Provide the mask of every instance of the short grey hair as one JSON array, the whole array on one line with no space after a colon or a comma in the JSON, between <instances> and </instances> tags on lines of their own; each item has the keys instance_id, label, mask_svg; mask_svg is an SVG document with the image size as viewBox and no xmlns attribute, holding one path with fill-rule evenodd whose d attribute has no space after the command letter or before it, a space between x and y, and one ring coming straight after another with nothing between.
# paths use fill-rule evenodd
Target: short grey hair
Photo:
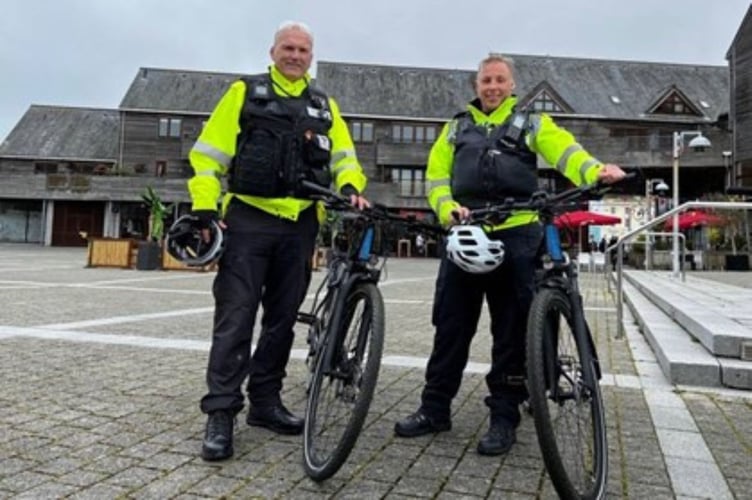
<instances>
[{"instance_id":1,"label":"short grey hair","mask_svg":"<svg viewBox=\"0 0 752 500\"><path fill-rule=\"evenodd\" d=\"M274 44L276 45L280 37L283 32L291 30L296 30L305 33L310 39L313 45L313 35L311 30L308 25L299 21L295 21L289 20L281 23L275 32L274 37Z\"/></svg>"},{"instance_id":2,"label":"short grey hair","mask_svg":"<svg viewBox=\"0 0 752 500\"><path fill-rule=\"evenodd\" d=\"M495 62L500 62L506 64L510 70L514 79L516 75L515 65L513 59L500 53L492 52L480 62L478 68L478 72L483 69L483 67L490 63Z\"/></svg>"}]
</instances>

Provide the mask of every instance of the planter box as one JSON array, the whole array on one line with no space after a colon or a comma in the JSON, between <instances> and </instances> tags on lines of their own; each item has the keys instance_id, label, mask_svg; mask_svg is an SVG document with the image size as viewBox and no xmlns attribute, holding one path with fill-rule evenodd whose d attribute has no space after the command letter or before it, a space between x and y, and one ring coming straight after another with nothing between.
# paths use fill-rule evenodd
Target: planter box
<instances>
[{"instance_id":1,"label":"planter box","mask_svg":"<svg viewBox=\"0 0 752 500\"><path fill-rule=\"evenodd\" d=\"M747 254L725 254L725 271L750 271L749 257Z\"/></svg>"},{"instance_id":2,"label":"planter box","mask_svg":"<svg viewBox=\"0 0 752 500\"><path fill-rule=\"evenodd\" d=\"M105 238L93 237L88 239L87 267L108 267L131 268L131 255L136 244L136 240L125 238Z\"/></svg>"},{"instance_id":3,"label":"planter box","mask_svg":"<svg viewBox=\"0 0 752 500\"><path fill-rule=\"evenodd\" d=\"M138 243L138 250L136 264L136 270L155 270L161 268L161 254L162 248L159 242L153 241L142 241Z\"/></svg>"}]
</instances>

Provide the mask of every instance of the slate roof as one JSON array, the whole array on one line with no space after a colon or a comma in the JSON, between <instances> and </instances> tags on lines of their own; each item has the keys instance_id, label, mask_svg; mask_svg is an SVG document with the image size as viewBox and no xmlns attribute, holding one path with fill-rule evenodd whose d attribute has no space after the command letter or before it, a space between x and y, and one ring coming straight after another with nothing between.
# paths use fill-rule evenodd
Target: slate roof
<instances>
[{"instance_id":1,"label":"slate roof","mask_svg":"<svg viewBox=\"0 0 752 500\"><path fill-rule=\"evenodd\" d=\"M152 68L141 68L128 89L120 104L120 110L140 110L191 113L210 113L219 99L231 83L243 75L232 73L221 73L198 71Z\"/></svg>"},{"instance_id":2,"label":"slate roof","mask_svg":"<svg viewBox=\"0 0 752 500\"><path fill-rule=\"evenodd\" d=\"M119 114L118 110L40 105L32 105L23 116L0 146L0 157L27 157L37 159L59 159L101 161L116 161L118 152Z\"/></svg>"},{"instance_id":3,"label":"slate roof","mask_svg":"<svg viewBox=\"0 0 752 500\"><path fill-rule=\"evenodd\" d=\"M572 107L575 115L615 119L672 121L715 121L719 114L728 112L729 72L727 66L703 66L663 63L589 59L509 54L515 60L517 95L523 98L535 88L550 88ZM474 96L471 84L475 70L425 68L319 61L316 74L318 85L336 99L344 115L354 115L448 119L463 108ZM704 113L704 118L645 115L652 104L673 85L690 99L694 105ZM620 104L614 103L611 96L618 97ZM700 101L705 101L709 107L701 106Z\"/></svg>"}]
</instances>

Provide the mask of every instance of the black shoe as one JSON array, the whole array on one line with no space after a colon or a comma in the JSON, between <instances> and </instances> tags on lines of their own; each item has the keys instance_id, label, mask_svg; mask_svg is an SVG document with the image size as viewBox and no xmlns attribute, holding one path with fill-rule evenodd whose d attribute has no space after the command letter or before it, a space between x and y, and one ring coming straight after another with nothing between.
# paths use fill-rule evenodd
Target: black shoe
<instances>
[{"instance_id":1,"label":"black shoe","mask_svg":"<svg viewBox=\"0 0 752 500\"><path fill-rule=\"evenodd\" d=\"M482 437L478 444L477 449L478 453L482 455L500 455L508 452L516 441L516 433L514 427L507 423L503 422L492 422L488 432Z\"/></svg>"},{"instance_id":2,"label":"black shoe","mask_svg":"<svg viewBox=\"0 0 752 500\"><path fill-rule=\"evenodd\" d=\"M281 404L270 406L252 406L249 410L247 420L248 425L264 427L279 434L292 435L300 434L303 432L304 420L294 415Z\"/></svg>"},{"instance_id":3,"label":"black shoe","mask_svg":"<svg viewBox=\"0 0 752 500\"><path fill-rule=\"evenodd\" d=\"M418 411L399 421L395 425L394 430L396 435L403 437L415 437L427 434L451 430L451 420L441 421L432 418L425 414L422 410Z\"/></svg>"},{"instance_id":4,"label":"black shoe","mask_svg":"<svg viewBox=\"0 0 752 500\"><path fill-rule=\"evenodd\" d=\"M207 461L214 461L223 460L231 457L234 453L233 446L233 437L234 417L229 411L223 410L217 410L209 414L206 426L202 449L202 458Z\"/></svg>"}]
</instances>

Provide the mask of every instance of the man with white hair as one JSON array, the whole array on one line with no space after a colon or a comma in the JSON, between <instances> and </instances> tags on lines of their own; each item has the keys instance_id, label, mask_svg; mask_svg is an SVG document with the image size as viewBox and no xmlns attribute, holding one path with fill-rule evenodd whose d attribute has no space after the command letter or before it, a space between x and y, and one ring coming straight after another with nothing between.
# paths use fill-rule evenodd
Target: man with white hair
<instances>
[{"instance_id":1,"label":"man with white hair","mask_svg":"<svg viewBox=\"0 0 752 500\"><path fill-rule=\"evenodd\" d=\"M196 225L203 230L220 219L227 241L213 286L215 309L212 343L206 377L208 391L201 401L201 410L208 415L202 450L204 460L220 460L232 457L234 420L245 404L241 387L247 375L250 407L247 418L248 425L265 427L280 434L300 434L304 423L281 403L282 384L293 340L293 327L310 279L311 259L319 224L316 206L299 181L306 180L328 188L331 183L359 209L369 204L361 195L367 180L357 159L349 132L334 100L310 85L309 69L312 59L313 36L307 26L298 22L284 22L276 31L270 53L273 62L267 72L235 80L217 104L188 157L196 173L188 182ZM259 304L264 311L256 350L251 358L252 335ZM227 193L222 197L220 176L228 176Z\"/></svg>"}]
</instances>

